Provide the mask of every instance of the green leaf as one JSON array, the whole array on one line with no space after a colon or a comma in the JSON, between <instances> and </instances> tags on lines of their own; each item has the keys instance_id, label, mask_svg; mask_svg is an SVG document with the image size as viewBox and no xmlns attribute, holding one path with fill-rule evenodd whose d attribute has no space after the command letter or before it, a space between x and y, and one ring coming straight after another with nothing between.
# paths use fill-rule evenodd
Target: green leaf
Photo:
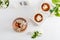
<instances>
[{"instance_id":1,"label":"green leaf","mask_svg":"<svg viewBox=\"0 0 60 40\"><path fill-rule=\"evenodd\" d=\"M8 8L9 5L9 0L5 0L5 3Z\"/></svg>"},{"instance_id":2,"label":"green leaf","mask_svg":"<svg viewBox=\"0 0 60 40\"><path fill-rule=\"evenodd\" d=\"M50 14L51 13L57 8L55 6L54 8L50 10Z\"/></svg>"},{"instance_id":3,"label":"green leaf","mask_svg":"<svg viewBox=\"0 0 60 40\"><path fill-rule=\"evenodd\" d=\"M59 16L60 18L60 14L58 8L58 6L55 11L55 16Z\"/></svg>"},{"instance_id":4,"label":"green leaf","mask_svg":"<svg viewBox=\"0 0 60 40\"><path fill-rule=\"evenodd\" d=\"M52 0L52 3L55 4L60 4L60 0Z\"/></svg>"},{"instance_id":5,"label":"green leaf","mask_svg":"<svg viewBox=\"0 0 60 40\"><path fill-rule=\"evenodd\" d=\"M56 13L58 13L58 6L55 10Z\"/></svg>"},{"instance_id":6,"label":"green leaf","mask_svg":"<svg viewBox=\"0 0 60 40\"><path fill-rule=\"evenodd\" d=\"M60 17L60 14L57 13L57 14L54 15Z\"/></svg>"},{"instance_id":7,"label":"green leaf","mask_svg":"<svg viewBox=\"0 0 60 40\"><path fill-rule=\"evenodd\" d=\"M2 3L2 1L0 0L0 6Z\"/></svg>"},{"instance_id":8,"label":"green leaf","mask_svg":"<svg viewBox=\"0 0 60 40\"><path fill-rule=\"evenodd\" d=\"M0 7L4 7L7 8L9 5L9 0L2 0L4 1L0 0ZM4 2L4 3L3 4L3 2ZM3 6L3 5L4 5L5 6Z\"/></svg>"},{"instance_id":9,"label":"green leaf","mask_svg":"<svg viewBox=\"0 0 60 40\"><path fill-rule=\"evenodd\" d=\"M50 13L54 12L52 11L54 10L50 10Z\"/></svg>"},{"instance_id":10,"label":"green leaf","mask_svg":"<svg viewBox=\"0 0 60 40\"><path fill-rule=\"evenodd\" d=\"M35 31L32 36L33 39L37 37L38 36L40 36L38 35L43 33L40 33L37 31Z\"/></svg>"}]
</instances>

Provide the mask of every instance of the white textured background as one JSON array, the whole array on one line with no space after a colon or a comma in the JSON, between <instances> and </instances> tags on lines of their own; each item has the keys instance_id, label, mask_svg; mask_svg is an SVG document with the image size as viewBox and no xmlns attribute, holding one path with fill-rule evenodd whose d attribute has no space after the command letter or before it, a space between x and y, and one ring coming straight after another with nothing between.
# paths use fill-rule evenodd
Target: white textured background
<instances>
[{"instance_id":1,"label":"white textured background","mask_svg":"<svg viewBox=\"0 0 60 40\"><path fill-rule=\"evenodd\" d=\"M32 23L29 24L27 30L24 32L23 33L18 33L16 32L12 29L12 23L15 18L17 18L17 17L23 17L28 19L28 18L31 18L35 12L39 12L38 10L39 10L40 3L47 2L51 5L50 1L49 0L46 1L46 0L28 0L28 6L20 6L18 2L22 0L10 0L10 6L7 9L0 9L0 40L60 40L60 17L51 16L51 17L49 17L44 21L44 23L38 26L32 25ZM43 35L41 37L38 37L36 39L31 39L31 35L28 35L28 32L33 32L33 31L36 31L37 30L43 33ZM27 0L25 0L26 2ZM41 9L40 10L42 12ZM43 12L44 14L45 12ZM23 1L23 0L22 1ZM48 12L49 13L49 12ZM48 15L47 15L48 16ZM29 22L28 22L29 23Z\"/></svg>"}]
</instances>

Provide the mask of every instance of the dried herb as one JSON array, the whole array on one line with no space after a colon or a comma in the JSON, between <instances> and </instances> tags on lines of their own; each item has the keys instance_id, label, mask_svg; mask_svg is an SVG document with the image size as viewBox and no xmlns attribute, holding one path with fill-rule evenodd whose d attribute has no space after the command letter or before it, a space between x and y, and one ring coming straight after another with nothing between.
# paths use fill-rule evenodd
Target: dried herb
<instances>
[{"instance_id":1,"label":"dried herb","mask_svg":"<svg viewBox=\"0 0 60 40\"><path fill-rule=\"evenodd\" d=\"M3 8L7 8L9 5L9 0L0 0L0 9L2 7Z\"/></svg>"}]
</instances>

